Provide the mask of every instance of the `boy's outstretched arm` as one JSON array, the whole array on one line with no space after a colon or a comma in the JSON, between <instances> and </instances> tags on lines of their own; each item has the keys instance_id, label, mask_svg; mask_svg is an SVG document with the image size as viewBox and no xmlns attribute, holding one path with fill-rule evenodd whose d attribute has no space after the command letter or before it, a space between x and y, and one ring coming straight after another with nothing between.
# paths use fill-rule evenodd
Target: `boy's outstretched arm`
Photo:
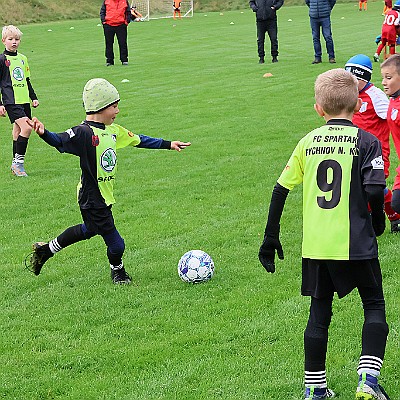
<instances>
[{"instance_id":1,"label":"boy's outstretched arm","mask_svg":"<svg viewBox=\"0 0 400 400\"><path fill-rule=\"evenodd\" d=\"M190 142L172 141L171 144L171 150L181 151L182 150L191 145L191 143Z\"/></svg>"},{"instance_id":2,"label":"boy's outstretched arm","mask_svg":"<svg viewBox=\"0 0 400 400\"><path fill-rule=\"evenodd\" d=\"M35 117L33 117L32 120L29 120L27 121L28 123L35 132L40 135L40 136L44 134L44 124L41 122Z\"/></svg>"},{"instance_id":3,"label":"boy's outstretched arm","mask_svg":"<svg viewBox=\"0 0 400 400\"><path fill-rule=\"evenodd\" d=\"M35 117L33 117L32 120L28 120L28 123L35 132L47 143L52 146L57 148L60 152L63 152L62 147L62 141L60 137L56 134L45 129L44 124L41 122Z\"/></svg>"},{"instance_id":4,"label":"boy's outstretched arm","mask_svg":"<svg viewBox=\"0 0 400 400\"><path fill-rule=\"evenodd\" d=\"M266 271L271 273L275 272L275 251L277 252L279 259L284 259L283 249L279 239L280 221L284 206L289 190L277 183L274 188L273 191L270 204L267 224L265 230L264 239L259 251L259 259Z\"/></svg>"}]
</instances>

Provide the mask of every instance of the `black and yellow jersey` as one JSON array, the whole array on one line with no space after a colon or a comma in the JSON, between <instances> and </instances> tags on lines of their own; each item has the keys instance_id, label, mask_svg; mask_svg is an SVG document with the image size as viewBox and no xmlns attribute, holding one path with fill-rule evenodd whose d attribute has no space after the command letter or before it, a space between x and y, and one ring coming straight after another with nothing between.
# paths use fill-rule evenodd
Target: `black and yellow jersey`
<instances>
[{"instance_id":1,"label":"black and yellow jersey","mask_svg":"<svg viewBox=\"0 0 400 400\"><path fill-rule=\"evenodd\" d=\"M377 243L369 213L367 195L364 189L365 185L380 185L385 188L384 167L380 142L375 136L360 129L347 120L331 120L326 125L314 130L301 139L292 154L278 181L280 185L290 190L297 184L303 183L303 234L302 257L312 259L357 260L377 258Z\"/></svg>"},{"instance_id":2,"label":"black and yellow jersey","mask_svg":"<svg viewBox=\"0 0 400 400\"><path fill-rule=\"evenodd\" d=\"M2 98L0 104L6 105L13 104L23 104L30 103L30 100L36 100L37 98L30 82L30 70L27 57L20 53L15 52L15 53L5 50L0 56L0 82L1 96Z\"/></svg>"},{"instance_id":3,"label":"black and yellow jersey","mask_svg":"<svg viewBox=\"0 0 400 400\"><path fill-rule=\"evenodd\" d=\"M78 187L78 202L81 209L104 208L115 203L113 190L117 165L117 150L129 146L133 146L158 149L170 149L171 142L156 138L152 138L144 135L138 135L117 124L106 125L85 120L82 124L71 128L64 132L55 134L46 130L45 134L41 136L47 143L55 147L61 152L75 155L80 158L81 177Z\"/></svg>"}]
</instances>

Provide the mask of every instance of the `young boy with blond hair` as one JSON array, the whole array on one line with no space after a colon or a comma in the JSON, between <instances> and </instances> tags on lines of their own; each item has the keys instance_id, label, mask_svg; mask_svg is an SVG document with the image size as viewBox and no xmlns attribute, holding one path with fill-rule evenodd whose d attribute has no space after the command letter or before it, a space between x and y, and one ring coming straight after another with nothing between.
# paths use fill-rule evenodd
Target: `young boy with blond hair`
<instances>
[{"instance_id":1,"label":"young boy with blond hair","mask_svg":"<svg viewBox=\"0 0 400 400\"><path fill-rule=\"evenodd\" d=\"M362 332L362 348L357 371L359 378L355 395L356 399L388 399L387 395L378 382L384 356L388 332L376 236L382 235L385 227L385 216L383 210L383 200L385 184L384 167L380 142L375 136L358 128L352 124L353 113L359 109L361 102L358 98L358 86L356 78L349 72L342 69L333 69L319 75L315 83L315 111L327 121L325 125L310 132L299 141L273 190L264 239L259 251L259 260L267 272L275 272L275 251L280 259L285 258L279 237L281 216L288 193L298 184L303 183L303 232L302 255L302 296L311 296L311 302L309 318L304 334L305 368L305 400L312 400L332 398L336 394L327 387L326 360L329 327L331 322L333 297L336 292L341 299L357 287L364 309L364 322Z\"/></svg>"},{"instance_id":2,"label":"young boy with blond hair","mask_svg":"<svg viewBox=\"0 0 400 400\"><path fill-rule=\"evenodd\" d=\"M81 177L78 187L78 201L82 217L83 223L68 228L62 233L48 243L38 242L33 244L33 251L27 266L35 275L39 275L45 262L56 253L64 248L80 241L89 239L96 235L101 235L107 247L107 253L113 284L127 284L131 283L131 278L125 270L122 258L125 248L125 243L115 226L111 209L115 201L113 193L113 188L117 166L117 150L129 146L154 149L168 149L180 151L191 144L187 142L169 141L136 134L113 122L119 112L118 104L120 99L117 89L105 79L96 78L88 81L83 89L83 101L86 114L86 119L80 124L58 134L48 131L36 117L31 122L33 128L45 142L56 148L59 152L72 154L80 157Z\"/></svg>"},{"instance_id":3,"label":"young boy with blond hair","mask_svg":"<svg viewBox=\"0 0 400 400\"><path fill-rule=\"evenodd\" d=\"M387 114L387 119L398 158L400 161L400 82L400 54L394 54L381 64L382 84L384 91L390 98ZM392 208L398 213L400 213L400 164L396 169L397 173L394 180L392 202Z\"/></svg>"},{"instance_id":4,"label":"young boy with blond hair","mask_svg":"<svg viewBox=\"0 0 400 400\"><path fill-rule=\"evenodd\" d=\"M30 100L32 102L32 106L36 108L40 104L30 81L30 69L28 64L27 57L17 51L20 44L22 33L18 28L12 25L2 27L2 41L5 47L4 51L0 56L0 88L1 92L0 109L0 116L4 116L7 114L13 126L12 132L13 140L13 158L11 166L11 170L14 175L20 177L27 177L24 167L24 163L28 142L31 132L31 126L27 123L31 116Z\"/></svg>"}]
</instances>

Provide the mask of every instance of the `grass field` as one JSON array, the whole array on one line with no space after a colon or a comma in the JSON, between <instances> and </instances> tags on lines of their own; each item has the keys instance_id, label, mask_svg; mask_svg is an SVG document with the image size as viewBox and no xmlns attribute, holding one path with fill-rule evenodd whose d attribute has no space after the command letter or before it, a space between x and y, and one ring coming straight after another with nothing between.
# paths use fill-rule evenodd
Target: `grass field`
<instances>
[{"instance_id":1,"label":"grass field","mask_svg":"<svg viewBox=\"0 0 400 400\"><path fill-rule=\"evenodd\" d=\"M306 6L283 7L279 14L280 63L258 65L254 15L250 10L219 13L197 13L193 19L180 21L164 20L132 24L129 28L130 66L105 67L103 36L97 19L21 26L24 33L20 51L29 57L33 84L41 103L35 113L51 131L61 132L84 119L81 91L88 78L105 77L117 87L122 98L117 122L138 133L193 142L183 153L134 149L121 150L115 193L117 202L113 209L116 224L126 243L125 264L135 283L128 287L116 287L111 284L104 243L98 237L65 249L46 264L39 278L24 270L23 261L33 241L53 239L67 227L81 221L74 194L80 171L77 157L60 154L32 135L26 159L27 179L15 179L9 171L11 159L11 133L8 119L0 119L0 176L2 202L0 223L2 272L1 288L0 397L8 400L65 399L186 400L217 399L242 400L252 399L287 400L303 398L303 332L308 315L309 299L300 297L301 217L301 188L296 188L288 197L282 222L281 237L286 259L278 262L275 275L267 274L256 258L264 228L271 190L299 138L324 122L313 110L313 83L318 74L332 67L328 62L312 66L313 52ZM361 305L356 292L335 304L329 344L327 372L329 383L341 400L353 399L356 386L362 317ZM379 241L390 332L381 382L393 399L400 399L399 374L399 236L390 235L389 228ZM356 3L337 4L331 18L339 68L355 53L373 54L381 25L381 2L368 2L369 11L358 13ZM194 286L180 282L176 270L179 257L189 249L201 248L213 257L216 267L214 278L207 283ZM373 81L380 87L379 67L374 63ZM397 162L393 151L392 177ZM262 78L265 72L272 72L272 78Z\"/></svg>"}]
</instances>

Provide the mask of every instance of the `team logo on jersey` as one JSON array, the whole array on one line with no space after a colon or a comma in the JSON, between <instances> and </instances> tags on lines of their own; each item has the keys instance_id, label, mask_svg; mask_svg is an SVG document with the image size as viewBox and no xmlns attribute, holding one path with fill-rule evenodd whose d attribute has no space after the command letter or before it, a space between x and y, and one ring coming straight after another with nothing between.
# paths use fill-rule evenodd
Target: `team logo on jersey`
<instances>
[{"instance_id":1,"label":"team logo on jersey","mask_svg":"<svg viewBox=\"0 0 400 400\"><path fill-rule=\"evenodd\" d=\"M371 161L372 167L375 170L384 170L384 162L382 156L378 156L380 157L377 157Z\"/></svg>"},{"instance_id":2,"label":"team logo on jersey","mask_svg":"<svg viewBox=\"0 0 400 400\"><path fill-rule=\"evenodd\" d=\"M114 141L116 142L117 140L117 135L113 134L111 136Z\"/></svg>"},{"instance_id":3,"label":"team logo on jersey","mask_svg":"<svg viewBox=\"0 0 400 400\"><path fill-rule=\"evenodd\" d=\"M130 137L134 137L134 134L130 131L128 131L128 136Z\"/></svg>"},{"instance_id":4,"label":"team logo on jersey","mask_svg":"<svg viewBox=\"0 0 400 400\"><path fill-rule=\"evenodd\" d=\"M8 67L12 64L11 63L10 60L6 59L8 60L5 60L5 66Z\"/></svg>"},{"instance_id":5,"label":"team logo on jersey","mask_svg":"<svg viewBox=\"0 0 400 400\"><path fill-rule=\"evenodd\" d=\"M100 164L103 169L107 172L112 172L115 167L117 159L115 151L111 148L107 148L102 154L100 158Z\"/></svg>"},{"instance_id":6,"label":"team logo on jersey","mask_svg":"<svg viewBox=\"0 0 400 400\"><path fill-rule=\"evenodd\" d=\"M92 138L92 146L96 147L97 146L99 145L99 137L97 135L93 135Z\"/></svg>"},{"instance_id":7,"label":"team logo on jersey","mask_svg":"<svg viewBox=\"0 0 400 400\"><path fill-rule=\"evenodd\" d=\"M24 75L23 71L21 67L15 67L12 73L14 79L18 81L22 81L24 79Z\"/></svg>"},{"instance_id":8,"label":"team logo on jersey","mask_svg":"<svg viewBox=\"0 0 400 400\"><path fill-rule=\"evenodd\" d=\"M367 109L367 105L368 103L366 102L362 102L362 104L359 111L361 113L365 112Z\"/></svg>"},{"instance_id":9,"label":"team logo on jersey","mask_svg":"<svg viewBox=\"0 0 400 400\"><path fill-rule=\"evenodd\" d=\"M391 120L393 120L393 121L397 119L398 111L397 109L392 109L391 114Z\"/></svg>"}]
</instances>

